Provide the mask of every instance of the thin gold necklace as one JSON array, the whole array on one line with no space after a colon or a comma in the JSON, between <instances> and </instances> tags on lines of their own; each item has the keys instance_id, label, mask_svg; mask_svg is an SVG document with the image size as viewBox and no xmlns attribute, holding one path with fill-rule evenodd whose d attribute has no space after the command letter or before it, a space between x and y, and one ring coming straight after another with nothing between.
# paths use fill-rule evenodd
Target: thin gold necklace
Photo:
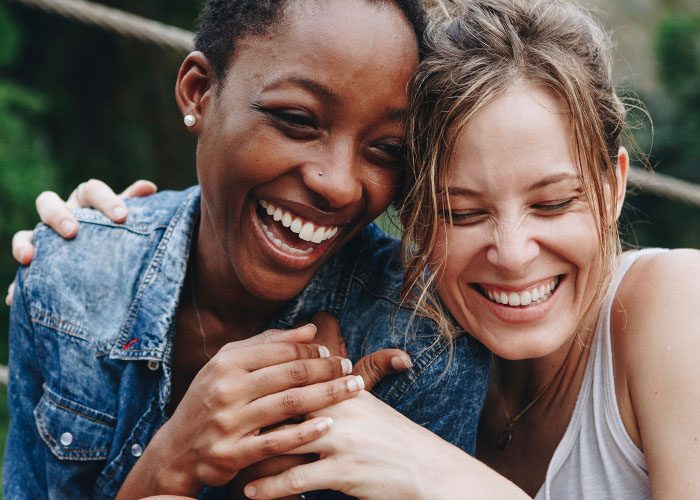
<instances>
[{"instance_id":1,"label":"thin gold necklace","mask_svg":"<svg viewBox=\"0 0 700 500\"><path fill-rule=\"evenodd\" d=\"M529 409L533 407L538 400L548 391L553 384L559 373L558 369L553 377L542 391L513 418L510 417L500 386L500 377L499 375L496 387L505 416L506 420L505 428L497 435L496 445L499 451L504 452L508 450L512 441L512 429L514 425ZM495 367L495 356L492 355L493 362Z\"/></svg>"}]
</instances>

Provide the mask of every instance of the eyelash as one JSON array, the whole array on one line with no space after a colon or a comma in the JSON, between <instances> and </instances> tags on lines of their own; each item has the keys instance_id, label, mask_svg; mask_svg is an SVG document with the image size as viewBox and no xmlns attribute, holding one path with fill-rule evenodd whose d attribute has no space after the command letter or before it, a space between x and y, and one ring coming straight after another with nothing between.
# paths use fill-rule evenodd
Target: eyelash
<instances>
[{"instance_id":1,"label":"eyelash","mask_svg":"<svg viewBox=\"0 0 700 500\"><path fill-rule=\"evenodd\" d=\"M489 214L486 212L450 212L444 210L439 213L443 219L448 220L451 218L453 222L468 225L475 224L481 221L481 219ZM549 204L536 204L531 206L537 210L547 212L547 214L555 214L563 211L570 207L574 203L577 198L575 197L557 203Z\"/></svg>"}]
</instances>

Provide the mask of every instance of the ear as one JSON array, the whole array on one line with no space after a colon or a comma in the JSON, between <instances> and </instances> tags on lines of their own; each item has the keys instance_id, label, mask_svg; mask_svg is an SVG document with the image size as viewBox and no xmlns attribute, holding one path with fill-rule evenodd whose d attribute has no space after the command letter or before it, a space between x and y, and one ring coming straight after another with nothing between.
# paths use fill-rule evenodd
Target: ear
<instances>
[{"instance_id":1,"label":"ear","mask_svg":"<svg viewBox=\"0 0 700 500\"><path fill-rule=\"evenodd\" d=\"M187 127L191 132L198 133L215 86L213 73L208 60L202 52L196 51L189 54L181 65L176 82L175 94L177 103L183 115L192 115L196 120L195 125Z\"/></svg>"},{"instance_id":2,"label":"ear","mask_svg":"<svg viewBox=\"0 0 700 500\"><path fill-rule=\"evenodd\" d=\"M627 181L629 170L629 154L625 147L620 147L618 152L616 174L617 192L615 193L617 206L616 220L620 216L624 202L626 193Z\"/></svg>"}]
</instances>

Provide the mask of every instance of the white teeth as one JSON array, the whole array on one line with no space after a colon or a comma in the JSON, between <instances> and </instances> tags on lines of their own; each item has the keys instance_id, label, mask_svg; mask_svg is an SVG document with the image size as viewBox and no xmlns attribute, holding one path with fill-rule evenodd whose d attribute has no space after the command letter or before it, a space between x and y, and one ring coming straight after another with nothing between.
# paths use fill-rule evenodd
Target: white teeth
<instances>
[{"instance_id":1,"label":"white teeth","mask_svg":"<svg viewBox=\"0 0 700 500\"><path fill-rule=\"evenodd\" d=\"M482 289L490 300L496 303L506 305L513 307L528 306L533 303L547 300L558 286L560 281L558 277L546 284L526 290L522 292L501 292L492 290L488 290L482 287Z\"/></svg>"},{"instance_id":2,"label":"white teeth","mask_svg":"<svg viewBox=\"0 0 700 500\"><path fill-rule=\"evenodd\" d=\"M299 233L299 238L305 241L311 241L312 238L314 233L314 226L312 223L308 222L303 225L303 226L300 232Z\"/></svg>"},{"instance_id":3,"label":"white teeth","mask_svg":"<svg viewBox=\"0 0 700 500\"><path fill-rule=\"evenodd\" d=\"M326 231L323 227L318 227L314 232L311 238L311 242L318 244L322 242Z\"/></svg>"},{"instance_id":4,"label":"white teeth","mask_svg":"<svg viewBox=\"0 0 700 500\"><path fill-rule=\"evenodd\" d=\"M279 222L283 227L287 228L298 235L301 240L318 244L330 239L337 235L339 227L335 226L327 227L314 225L312 222L306 221L279 207L266 200L258 200L258 203L275 222ZM279 242L279 239L275 237Z\"/></svg>"},{"instance_id":5,"label":"white teeth","mask_svg":"<svg viewBox=\"0 0 700 500\"><path fill-rule=\"evenodd\" d=\"M291 214L290 215L287 211L283 216L282 221L282 225L288 229L291 225L293 221Z\"/></svg>"},{"instance_id":6,"label":"white teeth","mask_svg":"<svg viewBox=\"0 0 700 500\"><path fill-rule=\"evenodd\" d=\"M309 248L304 250L292 247L288 245L275 236L265 224L262 224L263 230L267 236L275 245L284 250L290 253L300 255L305 255L311 253L313 250L313 248Z\"/></svg>"}]
</instances>

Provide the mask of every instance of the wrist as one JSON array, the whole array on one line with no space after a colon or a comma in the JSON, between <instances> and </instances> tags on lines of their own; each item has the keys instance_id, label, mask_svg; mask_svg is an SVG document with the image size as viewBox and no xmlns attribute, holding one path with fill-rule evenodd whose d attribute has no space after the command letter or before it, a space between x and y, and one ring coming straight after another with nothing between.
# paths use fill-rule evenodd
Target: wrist
<instances>
[{"instance_id":1,"label":"wrist","mask_svg":"<svg viewBox=\"0 0 700 500\"><path fill-rule=\"evenodd\" d=\"M190 471L195 468L178 465L178 454L173 452L173 447L169 444L167 423L154 436L133 468L128 475L117 495L117 500L128 500L163 494L197 497L204 485L199 483Z\"/></svg>"}]
</instances>

